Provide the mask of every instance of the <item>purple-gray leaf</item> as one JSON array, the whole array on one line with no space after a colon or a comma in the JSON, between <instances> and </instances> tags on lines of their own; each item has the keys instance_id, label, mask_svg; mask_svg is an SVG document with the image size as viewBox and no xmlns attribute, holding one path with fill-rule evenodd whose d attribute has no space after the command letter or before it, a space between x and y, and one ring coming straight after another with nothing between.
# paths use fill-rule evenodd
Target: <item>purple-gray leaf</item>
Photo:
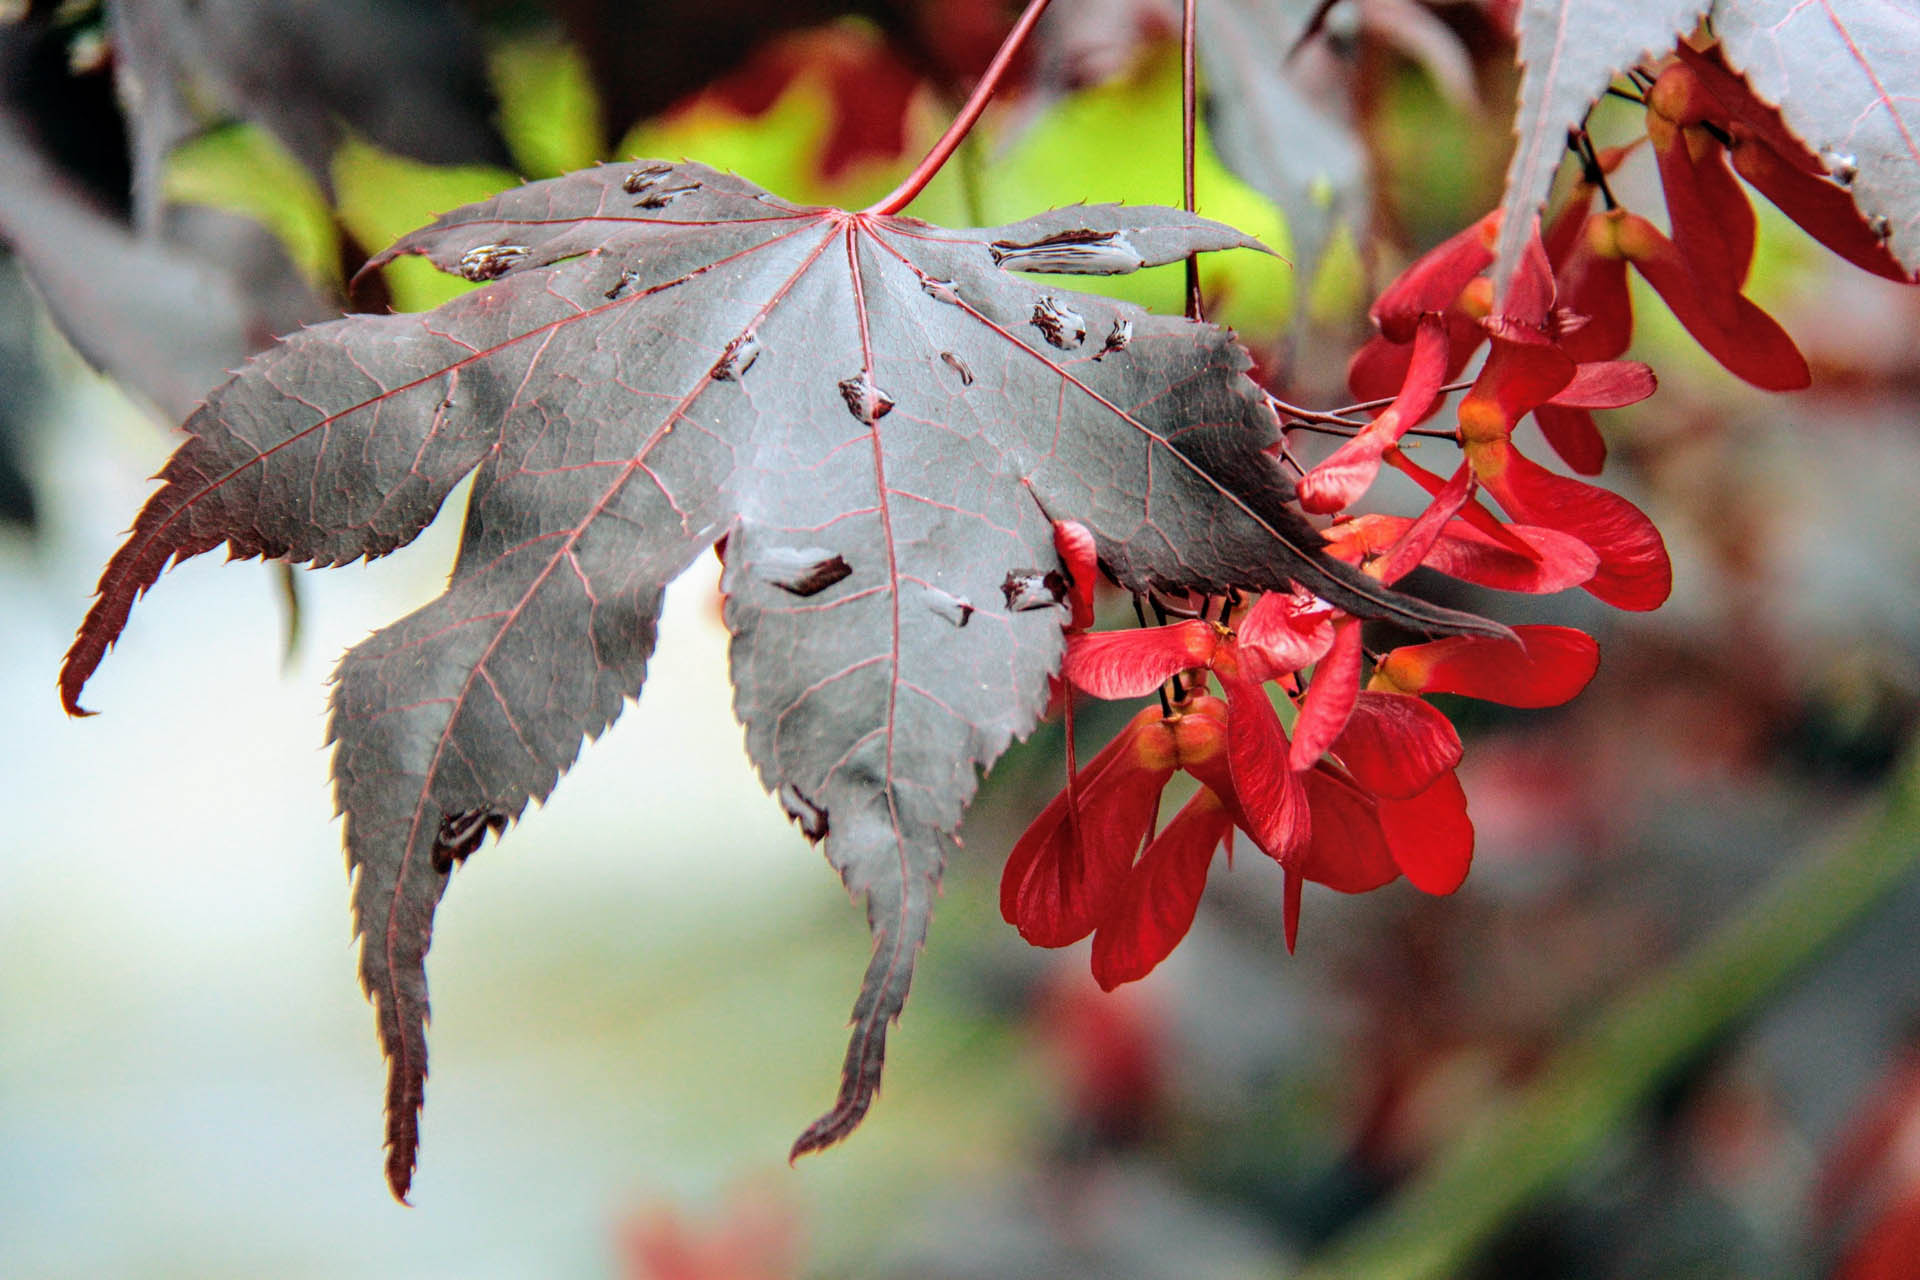
<instances>
[{"instance_id":1,"label":"purple-gray leaf","mask_svg":"<svg viewBox=\"0 0 1920 1280\"><path fill-rule=\"evenodd\" d=\"M362 962L389 1062L389 1179L403 1196L413 1171L426 1066L424 957L450 869L550 788L643 683L664 585L723 537L736 707L760 776L867 906L874 944L836 1104L800 1136L795 1153L835 1142L859 1122L877 1089L888 1029L903 1005L943 867L979 773L1036 722L1064 645L1054 520L1085 524L1110 572L1132 589L1307 588L1350 611L1432 630L1502 630L1409 598L1324 555L1270 454L1278 425L1229 332L1024 278L1001 246L1101 246L1093 270L1109 269L1118 243L1142 266L1254 242L1228 227L1157 207L1077 206L990 230L947 230L912 219L792 206L741 179L700 166L634 163L524 186L445 216L375 259L414 253L486 283L427 315L355 316L294 334L210 395L102 583L61 679L70 710L139 596L173 560L213 549L329 565L388 552L417 536L461 477L474 473L461 552L444 595L352 649L338 670L331 724Z\"/></svg>"}]
</instances>

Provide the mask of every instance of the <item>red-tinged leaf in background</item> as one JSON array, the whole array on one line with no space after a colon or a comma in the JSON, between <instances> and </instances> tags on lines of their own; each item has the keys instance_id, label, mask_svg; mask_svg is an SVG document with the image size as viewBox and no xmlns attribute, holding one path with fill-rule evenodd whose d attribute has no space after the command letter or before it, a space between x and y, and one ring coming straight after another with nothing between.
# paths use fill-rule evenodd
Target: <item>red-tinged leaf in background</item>
<instances>
[{"instance_id":1,"label":"red-tinged leaf in background","mask_svg":"<svg viewBox=\"0 0 1920 1280\"><path fill-rule=\"evenodd\" d=\"M1672 568L1661 535L1644 513L1629 501L1609 491L1551 472L1526 458L1504 440L1470 445L1477 475L1503 508L1518 521L1558 530L1584 542L1599 557L1599 567L1584 589L1617 608L1639 611L1655 609L1671 594Z\"/></svg>"},{"instance_id":2,"label":"red-tinged leaf in background","mask_svg":"<svg viewBox=\"0 0 1920 1280\"><path fill-rule=\"evenodd\" d=\"M1324 764L1306 772L1302 782L1312 813L1312 831L1301 857L1300 870L1303 877L1343 893L1363 893L1386 885L1401 874L1380 827L1376 800L1361 789L1354 781Z\"/></svg>"},{"instance_id":3,"label":"red-tinged leaf in background","mask_svg":"<svg viewBox=\"0 0 1920 1280\"><path fill-rule=\"evenodd\" d=\"M998 0L899 0L887 3L858 3L853 0L646 0L547 0L586 62L609 136L618 137L637 121L657 115L747 64L758 51L796 32L854 15L877 25L891 52L913 71L950 93L981 74L1012 21L1014 13Z\"/></svg>"},{"instance_id":4,"label":"red-tinged leaf in background","mask_svg":"<svg viewBox=\"0 0 1920 1280\"><path fill-rule=\"evenodd\" d=\"M1677 37L1691 30L1710 6L1710 0L1522 0L1517 21L1521 74L1515 123L1516 147L1506 175L1502 229L1497 241L1494 282L1501 293L1520 258L1534 214L1542 207L1564 154L1568 129L1580 124L1590 106L1604 93L1613 77L1649 52L1659 56L1671 48Z\"/></svg>"},{"instance_id":5,"label":"red-tinged leaf in background","mask_svg":"<svg viewBox=\"0 0 1920 1280\"><path fill-rule=\"evenodd\" d=\"M1004 869L1001 886L1001 915L1035 946L1067 946L1090 933L1104 917L1158 809L1161 791L1175 770L1176 752L1173 735L1156 706L1142 711L1084 768L1076 784L1054 798L1015 844Z\"/></svg>"},{"instance_id":6,"label":"red-tinged leaf in background","mask_svg":"<svg viewBox=\"0 0 1920 1280\"><path fill-rule=\"evenodd\" d=\"M1506 542L1494 539L1463 519L1450 520L1419 563L1443 574L1484 587L1544 595L1586 583L1600 564L1597 554L1578 538L1554 530L1520 525L1505 525L1506 532L1530 545L1534 555L1520 556ZM1333 552L1347 559L1365 555L1370 547L1389 548L1408 538L1413 522L1410 518L1370 514L1336 525L1328 531Z\"/></svg>"},{"instance_id":7,"label":"red-tinged leaf in background","mask_svg":"<svg viewBox=\"0 0 1920 1280\"><path fill-rule=\"evenodd\" d=\"M664 585L722 536L736 708L761 775L866 905L875 943L835 1106L799 1138L796 1154L845 1137L870 1105L953 837L980 770L1035 723L1061 650L1066 583L1052 539L1055 518L1081 521L1123 587L1308 589L1358 616L1389 616L1429 630L1502 628L1404 597L1323 553L1272 457L1278 422L1227 331L1033 283L1032 271L1110 274L1253 242L1227 227L1155 207L1073 206L1000 228L950 231L908 218L793 206L738 178L694 164L634 163L527 185L447 215L375 259L417 254L485 286L425 315L356 316L296 333L209 396L118 554L61 673L69 711L141 595L170 563L213 549L330 566L391 551L416 537L460 478L475 472L461 554L445 595L349 651L338 671L330 725L367 983L390 1060L389 1179L404 1193L414 1162L425 1067L425 959L433 913L454 861L550 791L586 739L600 733L641 686Z\"/></svg>"},{"instance_id":8,"label":"red-tinged leaf in background","mask_svg":"<svg viewBox=\"0 0 1920 1280\"><path fill-rule=\"evenodd\" d=\"M1462 747L1457 731L1443 714L1417 696L1368 689L1360 694L1345 732L1335 744L1334 755L1362 787L1382 799L1409 799L1427 789L1444 772L1452 770L1461 760Z\"/></svg>"},{"instance_id":9,"label":"red-tinged leaf in background","mask_svg":"<svg viewBox=\"0 0 1920 1280\"><path fill-rule=\"evenodd\" d=\"M1581 693L1598 669L1599 650L1591 636L1570 627L1530 623L1515 628L1519 642L1452 638L1394 649L1378 663L1369 688L1416 694L1454 693L1511 706L1537 708L1561 705Z\"/></svg>"},{"instance_id":10,"label":"red-tinged leaf in background","mask_svg":"<svg viewBox=\"0 0 1920 1280\"><path fill-rule=\"evenodd\" d=\"M1712 21L1726 64L1743 75L1757 98L1776 105L1786 126L1829 172L1843 178L1868 224L1884 228L1889 251L1910 272L1920 270L1920 67L1912 54L1920 45L1920 9L1894 0L1864 0L1847 4L1790 0L1720 0Z\"/></svg>"},{"instance_id":11,"label":"red-tinged leaf in background","mask_svg":"<svg viewBox=\"0 0 1920 1280\"><path fill-rule=\"evenodd\" d=\"M1377 806L1380 825L1395 862L1411 884L1428 894L1445 895L1459 889L1470 869L1474 844L1474 830L1467 813L1467 798L1456 774L1450 768L1419 794L1405 799L1382 798Z\"/></svg>"},{"instance_id":12,"label":"red-tinged leaf in background","mask_svg":"<svg viewBox=\"0 0 1920 1280\"><path fill-rule=\"evenodd\" d=\"M257 123L268 131L330 193L332 153L349 128L383 148L431 163L509 165L507 150L492 121L495 108L480 40L458 6L446 0L337 0L323 5L287 0L118 0L107 8L117 84L128 119L136 226L147 232L158 227L164 201L162 182L167 157L178 144L203 131L210 122L206 108Z\"/></svg>"},{"instance_id":13,"label":"red-tinged leaf in background","mask_svg":"<svg viewBox=\"0 0 1920 1280\"><path fill-rule=\"evenodd\" d=\"M1093 938L1091 961L1093 975L1104 991L1144 977L1169 955L1191 929L1215 851L1234 823L1218 795L1203 786L1146 848L1125 879Z\"/></svg>"},{"instance_id":14,"label":"red-tinged leaf in background","mask_svg":"<svg viewBox=\"0 0 1920 1280\"><path fill-rule=\"evenodd\" d=\"M823 77L829 100L829 123L815 163L821 180L834 182L859 165L895 159L905 150L908 107L924 81L918 70L903 59L899 51L874 32L844 24L788 35L762 45L743 66L707 87L702 97L711 97L745 116L756 117L768 111L797 77L811 71Z\"/></svg>"},{"instance_id":15,"label":"red-tinged leaf in background","mask_svg":"<svg viewBox=\"0 0 1920 1280\"><path fill-rule=\"evenodd\" d=\"M1864 1234L1845 1251L1832 1274L1834 1280L1910 1280L1914 1273L1914 1259L1920 1256L1920 1191L1914 1191L1896 1202L1875 1218Z\"/></svg>"}]
</instances>

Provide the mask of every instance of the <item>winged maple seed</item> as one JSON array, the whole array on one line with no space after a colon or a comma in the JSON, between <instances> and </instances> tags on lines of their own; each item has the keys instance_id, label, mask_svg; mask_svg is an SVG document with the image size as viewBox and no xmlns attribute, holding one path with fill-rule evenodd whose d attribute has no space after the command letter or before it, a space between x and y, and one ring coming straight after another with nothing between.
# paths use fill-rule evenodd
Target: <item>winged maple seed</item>
<instances>
[{"instance_id":1,"label":"winged maple seed","mask_svg":"<svg viewBox=\"0 0 1920 1280\"><path fill-rule=\"evenodd\" d=\"M1278 425L1229 332L1104 299L1039 288L1010 269L1108 273L1256 242L1225 226L1159 207L1073 206L992 230L948 230L907 218L793 206L740 179L694 164L625 164L528 185L446 215L373 260L418 253L482 286L429 314L357 315L292 335L209 396L101 584L60 678L70 712L135 603L169 563L225 545L235 554L331 565L388 553L415 537L463 475L475 473L459 558L444 595L350 650L336 672L330 729L362 964L388 1063L387 1177L404 1199L415 1164L426 1068L424 964L434 912L454 865L550 790L578 753L641 688L664 586L722 537L736 709L761 776L866 906L873 942L836 1103L795 1142L795 1155L836 1142L860 1122L878 1087L888 1027L901 1011L945 860L979 772L1036 722L1063 649L1055 518L1080 521L1123 586L1205 591L1302 586L1349 612L1434 631L1505 633L1496 625L1401 596L1323 551L1269 453Z\"/></svg>"}]
</instances>

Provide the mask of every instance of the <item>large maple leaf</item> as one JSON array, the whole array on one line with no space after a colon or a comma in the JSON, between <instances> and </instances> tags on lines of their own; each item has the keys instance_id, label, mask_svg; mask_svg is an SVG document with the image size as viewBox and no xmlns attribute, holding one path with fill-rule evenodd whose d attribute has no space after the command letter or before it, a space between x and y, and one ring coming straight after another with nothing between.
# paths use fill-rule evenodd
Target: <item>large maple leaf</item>
<instances>
[{"instance_id":1,"label":"large maple leaf","mask_svg":"<svg viewBox=\"0 0 1920 1280\"><path fill-rule=\"evenodd\" d=\"M860 1121L878 1085L888 1026L901 1010L945 859L980 770L1034 724L1061 653L1064 581L1052 521L1071 518L1091 528L1108 571L1131 588L1307 588L1351 611L1436 630L1500 628L1403 597L1323 554L1270 454L1277 422L1227 331L1039 285L1014 271L1113 273L1252 242L1232 229L1163 208L1074 206L993 230L948 231L913 219L792 206L740 179L695 164L611 165L524 187L446 216L380 255L418 254L485 285L430 313L352 317L295 333L209 396L103 580L60 680L70 710L140 595L170 562L212 549L330 565L389 552L417 535L461 477L475 473L460 556L444 595L353 648L338 667L331 725L364 980L389 1060L388 1175L397 1195L410 1185L425 1076L426 957L433 914L453 866L550 788L641 687L664 585L722 537L737 711L762 778L866 904L874 941L836 1104L797 1140L795 1154L836 1141Z\"/></svg>"}]
</instances>

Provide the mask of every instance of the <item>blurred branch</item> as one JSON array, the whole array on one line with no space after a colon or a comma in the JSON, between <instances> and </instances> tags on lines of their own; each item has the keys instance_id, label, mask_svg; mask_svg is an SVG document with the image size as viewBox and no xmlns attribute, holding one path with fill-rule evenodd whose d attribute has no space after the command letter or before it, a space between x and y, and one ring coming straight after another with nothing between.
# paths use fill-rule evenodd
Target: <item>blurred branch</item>
<instances>
[{"instance_id":1,"label":"blurred branch","mask_svg":"<svg viewBox=\"0 0 1920 1280\"><path fill-rule=\"evenodd\" d=\"M1334 1240L1293 1280L1423 1280L1457 1275L1514 1215L1561 1183L1664 1083L1818 956L1904 880L1920 860L1920 745L1912 744L1890 783L1884 810L1863 832L1793 866L1689 954L1603 1010L1589 1027L1566 1042L1529 1086L1488 1114L1389 1203Z\"/></svg>"}]
</instances>

